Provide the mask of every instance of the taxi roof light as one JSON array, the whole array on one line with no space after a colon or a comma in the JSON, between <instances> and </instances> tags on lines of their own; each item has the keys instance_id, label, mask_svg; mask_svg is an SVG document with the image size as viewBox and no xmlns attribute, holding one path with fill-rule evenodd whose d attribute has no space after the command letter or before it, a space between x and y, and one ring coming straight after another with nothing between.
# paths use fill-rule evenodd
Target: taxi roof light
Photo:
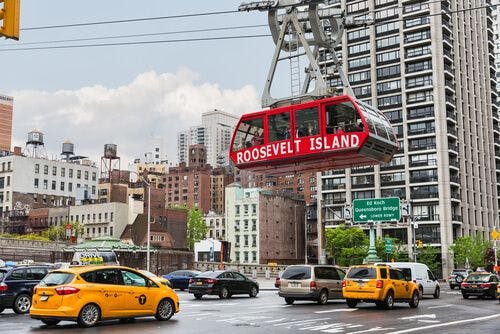
<instances>
[{"instance_id":1,"label":"taxi roof light","mask_svg":"<svg viewBox=\"0 0 500 334\"><path fill-rule=\"evenodd\" d=\"M55 290L58 295L68 295L77 293L81 290L80 289L75 287L69 286L60 286L62 287L57 287Z\"/></svg>"}]
</instances>

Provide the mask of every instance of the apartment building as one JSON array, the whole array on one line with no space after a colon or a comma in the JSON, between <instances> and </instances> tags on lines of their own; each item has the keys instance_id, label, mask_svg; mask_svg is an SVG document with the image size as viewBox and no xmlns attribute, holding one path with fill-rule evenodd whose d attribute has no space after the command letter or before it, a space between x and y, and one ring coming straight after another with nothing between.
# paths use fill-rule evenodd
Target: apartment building
<instances>
[{"instance_id":1,"label":"apartment building","mask_svg":"<svg viewBox=\"0 0 500 334\"><path fill-rule=\"evenodd\" d=\"M13 98L2 94L0 94L0 151L11 151L12 131L13 106Z\"/></svg>"},{"instance_id":2,"label":"apartment building","mask_svg":"<svg viewBox=\"0 0 500 334\"><path fill-rule=\"evenodd\" d=\"M400 150L389 164L343 170L335 170L318 175L318 231L321 223L333 227L344 222L343 207L356 199L396 196L411 202L413 221L418 222L416 237L426 245L438 247L442 255L437 260L444 276L455 266L451 256L449 247L457 237L478 232L488 239L489 233L498 221L498 199L500 159L500 132L495 73L495 46L491 8L467 10L492 3L488 0L456 1L403 0L347 1L337 1L348 15L375 18L375 24L348 29L343 37L343 47L336 52L343 60L343 66L356 96L360 99L379 108L391 121L400 141ZM377 235L395 237L412 246L412 229L402 224L378 224ZM328 74L328 81L332 87L342 86L338 75ZM331 62L327 56L321 60L327 68ZM321 260L324 245L320 245L318 252ZM331 69L324 73L335 73Z\"/></svg>"}]
</instances>

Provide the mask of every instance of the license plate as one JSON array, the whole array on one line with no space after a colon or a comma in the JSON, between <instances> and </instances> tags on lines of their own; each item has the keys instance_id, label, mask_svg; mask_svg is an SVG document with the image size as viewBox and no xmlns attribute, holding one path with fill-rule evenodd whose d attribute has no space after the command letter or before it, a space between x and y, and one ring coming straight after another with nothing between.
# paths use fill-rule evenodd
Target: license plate
<instances>
[{"instance_id":1,"label":"license plate","mask_svg":"<svg viewBox=\"0 0 500 334\"><path fill-rule=\"evenodd\" d=\"M477 288L477 285L471 285L471 288Z\"/></svg>"},{"instance_id":2,"label":"license plate","mask_svg":"<svg viewBox=\"0 0 500 334\"><path fill-rule=\"evenodd\" d=\"M204 283L200 281L199 281L195 283L197 284L195 285L201 285Z\"/></svg>"},{"instance_id":3,"label":"license plate","mask_svg":"<svg viewBox=\"0 0 500 334\"><path fill-rule=\"evenodd\" d=\"M287 285L290 287L291 287L295 288L300 287L300 283L295 282L291 282Z\"/></svg>"},{"instance_id":4,"label":"license plate","mask_svg":"<svg viewBox=\"0 0 500 334\"><path fill-rule=\"evenodd\" d=\"M358 286L360 287L364 287L365 283L363 282L358 282Z\"/></svg>"},{"instance_id":5,"label":"license plate","mask_svg":"<svg viewBox=\"0 0 500 334\"><path fill-rule=\"evenodd\" d=\"M50 296L44 295L40 297L40 301L47 301L49 297Z\"/></svg>"}]
</instances>

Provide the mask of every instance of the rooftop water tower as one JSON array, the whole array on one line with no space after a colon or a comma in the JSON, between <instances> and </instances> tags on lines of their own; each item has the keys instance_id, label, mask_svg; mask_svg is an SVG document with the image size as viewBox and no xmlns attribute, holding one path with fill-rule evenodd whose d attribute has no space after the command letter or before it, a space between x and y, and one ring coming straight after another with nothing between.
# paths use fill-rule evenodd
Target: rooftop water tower
<instances>
[{"instance_id":1,"label":"rooftop water tower","mask_svg":"<svg viewBox=\"0 0 500 334\"><path fill-rule=\"evenodd\" d=\"M62 145L62 150L61 154L64 158L64 160L68 162L69 161L71 156L74 156L74 144L72 143L68 140L66 140Z\"/></svg>"},{"instance_id":2,"label":"rooftop water tower","mask_svg":"<svg viewBox=\"0 0 500 334\"><path fill-rule=\"evenodd\" d=\"M117 144L104 144L104 154L101 158L101 180L106 183L112 183L115 178L118 183L120 179L121 159L117 155ZM117 166L118 174L113 176L113 171Z\"/></svg>"},{"instance_id":3,"label":"rooftop water tower","mask_svg":"<svg viewBox=\"0 0 500 334\"><path fill-rule=\"evenodd\" d=\"M44 145L44 136L42 132L38 130L34 129L28 133L25 150L25 155L35 158L47 158L47 154Z\"/></svg>"}]
</instances>

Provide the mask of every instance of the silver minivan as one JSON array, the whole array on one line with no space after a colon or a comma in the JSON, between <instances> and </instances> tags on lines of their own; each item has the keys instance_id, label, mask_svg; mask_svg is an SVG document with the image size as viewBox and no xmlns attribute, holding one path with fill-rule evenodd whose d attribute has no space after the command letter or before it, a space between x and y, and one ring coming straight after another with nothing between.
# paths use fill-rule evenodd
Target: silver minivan
<instances>
[{"instance_id":1,"label":"silver minivan","mask_svg":"<svg viewBox=\"0 0 500 334\"><path fill-rule=\"evenodd\" d=\"M342 299L342 281L345 275L345 271L338 267L329 265L291 265L286 268L277 282L279 289L279 296L284 298L286 303L290 305L296 300L307 300L316 301L322 305L326 304L329 299Z\"/></svg>"}]
</instances>

